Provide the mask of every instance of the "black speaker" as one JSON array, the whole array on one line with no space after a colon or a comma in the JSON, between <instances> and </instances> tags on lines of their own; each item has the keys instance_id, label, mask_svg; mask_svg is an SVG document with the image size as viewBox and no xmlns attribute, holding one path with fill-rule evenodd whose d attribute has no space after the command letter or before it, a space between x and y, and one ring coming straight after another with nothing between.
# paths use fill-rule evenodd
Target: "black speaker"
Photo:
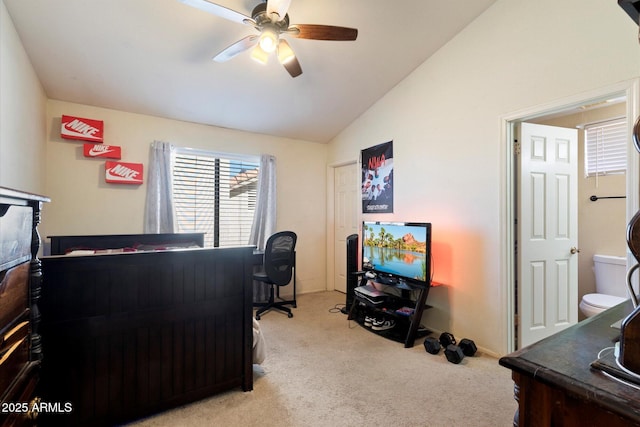
<instances>
[{"instance_id":1,"label":"black speaker","mask_svg":"<svg viewBox=\"0 0 640 427\"><path fill-rule=\"evenodd\" d=\"M345 307L347 314L350 309L354 298L354 290L358 285L358 275L354 273L358 272L358 234L352 234L347 237L346 242L346 307Z\"/></svg>"}]
</instances>

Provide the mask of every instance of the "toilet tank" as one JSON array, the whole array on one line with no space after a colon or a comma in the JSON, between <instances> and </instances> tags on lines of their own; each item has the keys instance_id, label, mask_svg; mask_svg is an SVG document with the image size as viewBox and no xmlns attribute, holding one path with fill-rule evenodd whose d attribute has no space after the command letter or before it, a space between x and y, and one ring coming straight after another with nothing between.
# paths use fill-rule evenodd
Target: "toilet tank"
<instances>
[{"instance_id":1,"label":"toilet tank","mask_svg":"<svg viewBox=\"0 0 640 427\"><path fill-rule=\"evenodd\" d=\"M593 255L596 289L597 293L617 296L627 298L626 273L626 258L617 256L601 255Z\"/></svg>"}]
</instances>

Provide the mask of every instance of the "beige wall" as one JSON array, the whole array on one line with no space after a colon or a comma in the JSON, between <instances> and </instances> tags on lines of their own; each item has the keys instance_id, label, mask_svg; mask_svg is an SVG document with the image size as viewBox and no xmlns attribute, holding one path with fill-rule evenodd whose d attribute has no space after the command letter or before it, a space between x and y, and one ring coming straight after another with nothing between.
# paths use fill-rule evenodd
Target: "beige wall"
<instances>
[{"instance_id":1,"label":"beige wall","mask_svg":"<svg viewBox=\"0 0 640 427\"><path fill-rule=\"evenodd\" d=\"M330 143L329 164L358 159L360 149L394 139L395 213L385 215L365 215L365 219L430 221L433 225L434 280L445 284L431 290L428 303L434 307L425 312L422 324L436 331L450 331L458 338L469 337L489 353L504 354L508 349L507 310L506 254L513 249L506 245L506 168L505 135L502 118L524 110L637 77L640 69L640 49L637 43L637 26L614 2L566 0L559 2L555 0L498 0L494 5L360 117Z\"/></svg>"},{"instance_id":2,"label":"beige wall","mask_svg":"<svg viewBox=\"0 0 640 427\"><path fill-rule=\"evenodd\" d=\"M46 96L26 54L3 2L0 2L0 186L7 187L38 194L45 193L44 157L46 124L45 125Z\"/></svg>"},{"instance_id":3,"label":"beige wall","mask_svg":"<svg viewBox=\"0 0 640 427\"><path fill-rule=\"evenodd\" d=\"M105 143L122 146L123 161L143 163L147 169L150 143L155 140L167 141L177 146L256 155L264 153L275 155L277 159L277 182L278 230L290 229L298 234L297 290L302 293L326 289L325 254L325 214L326 192L324 186L313 185L315 181L324 183L326 170L326 145L260 135L76 104L50 100L47 108L46 193L52 199L41 227L42 236L55 235L130 233L141 233L143 229L143 213L147 183L139 186L106 184L104 180L104 161L84 158L82 152L82 142L74 142L60 138L60 119L63 114L100 120L104 121Z\"/></svg>"}]
</instances>

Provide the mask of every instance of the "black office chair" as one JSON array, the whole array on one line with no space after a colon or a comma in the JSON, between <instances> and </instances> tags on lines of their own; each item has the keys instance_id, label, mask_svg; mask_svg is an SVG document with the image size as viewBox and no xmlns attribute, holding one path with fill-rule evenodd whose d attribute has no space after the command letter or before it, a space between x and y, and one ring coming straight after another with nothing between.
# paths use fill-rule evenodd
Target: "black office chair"
<instances>
[{"instance_id":1,"label":"black office chair","mask_svg":"<svg viewBox=\"0 0 640 427\"><path fill-rule=\"evenodd\" d=\"M294 252L297 239L297 235L291 231L284 231L273 234L267 241L264 255L263 270L253 275L253 279L270 285L270 293L269 300L264 303L255 303L254 307L260 307L255 316L256 320L260 320L260 315L269 310L276 309L286 312L289 318L293 317L292 310L284 305L291 305L296 306L295 297L295 284L294 287L294 299L289 301L276 301L276 295L274 291L276 287L285 286L291 281L295 258Z\"/></svg>"}]
</instances>

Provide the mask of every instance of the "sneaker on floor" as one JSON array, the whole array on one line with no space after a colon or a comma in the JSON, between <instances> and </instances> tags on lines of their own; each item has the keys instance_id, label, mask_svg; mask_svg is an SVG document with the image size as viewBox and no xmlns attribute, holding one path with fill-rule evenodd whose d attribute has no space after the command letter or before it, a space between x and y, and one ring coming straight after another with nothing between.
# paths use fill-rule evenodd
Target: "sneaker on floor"
<instances>
[{"instance_id":1,"label":"sneaker on floor","mask_svg":"<svg viewBox=\"0 0 640 427\"><path fill-rule=\"evenodd\" d=\"M388 330L394 328L396 323L395 320L391 319L387 320L383 320L381 324L379 322L378 324L374 323L372 326L372 330L383 331Z\"/></svg>"},{"instance_id":2,"label":"sneaker on floor","mask_svg":"<svg viewBox=\"0 0 640 427\"><path fill-rule=\"evenodd\" d=\"M385 319L383 318L372 318L372 327L379 327L383 325L385 321Z\"/></svg>"},{"instance_id":3,"label":"sneaker on floor","mask_svg":"<svg viewBox=\"0 0 640 427\"><path fill-rule=\"evenodd\" d=\"M372 327L372 323L373 325L374 318L369 316L365 316L364 325L366 327Z\"/></svg>"}]
</instances>

